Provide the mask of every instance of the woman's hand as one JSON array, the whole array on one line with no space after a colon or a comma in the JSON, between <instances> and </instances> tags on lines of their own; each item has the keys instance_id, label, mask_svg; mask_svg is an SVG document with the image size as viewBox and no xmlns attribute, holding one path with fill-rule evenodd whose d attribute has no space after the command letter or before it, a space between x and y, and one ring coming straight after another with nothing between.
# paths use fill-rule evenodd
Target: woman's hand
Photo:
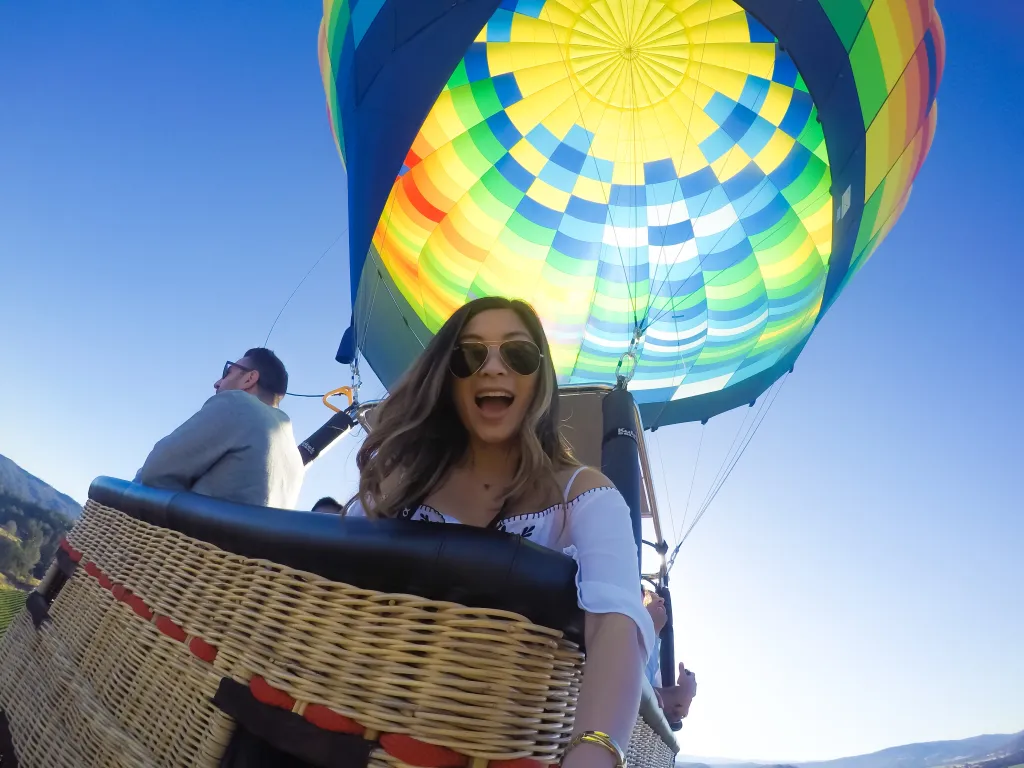
<instances>
[{"instance_id":1,"label":"woman's hand","mask_svg":"<svg viewBox=\"0 0 1024 768\"><path fill-rule=\"evenodd\" d=\"M679 722L688 715L692 701L696 694L697 687L695 674L686 668L684 663L680 662L677 684L666 688L656 688L655 693L669 723Z\"/></svg>"}]
</instances>

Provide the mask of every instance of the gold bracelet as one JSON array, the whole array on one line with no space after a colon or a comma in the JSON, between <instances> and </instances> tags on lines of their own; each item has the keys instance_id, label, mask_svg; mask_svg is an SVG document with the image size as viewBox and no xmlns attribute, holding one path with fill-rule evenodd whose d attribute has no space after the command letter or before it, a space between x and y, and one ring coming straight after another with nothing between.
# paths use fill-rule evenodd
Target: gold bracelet
<instances>
[{"instance_id":1,"label":"gold bracelet","mask_svg":"<svg viewBox=\"0 0 1024 768\"><path fill-rule=\"evenodd\" d=\"M616 762L613 768L625 768L625 763L626 757L623 751L609 735L603 732L597 731L585 731L576 735L569 743L563 753L563 760L568 753L576 747L583 743L588 743L600 745L613 754L616 758Z\"/></svg>"}]
</instances>

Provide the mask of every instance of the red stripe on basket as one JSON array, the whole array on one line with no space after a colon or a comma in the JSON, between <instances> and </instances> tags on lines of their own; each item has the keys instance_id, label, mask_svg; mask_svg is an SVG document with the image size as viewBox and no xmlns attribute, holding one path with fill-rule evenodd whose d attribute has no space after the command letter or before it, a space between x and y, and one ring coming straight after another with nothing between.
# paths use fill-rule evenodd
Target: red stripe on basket
<instances>
[{"instance_id":1,"label":"red stripe on basket","mask_svg":"<svg viewBox=\"0 0 1024 768\"><path fill-rule=\"evenodd\" d=\"M199 637L194 637L189 641L188 646L193 655L200 659L209 663L213 663L217 657L218 649Z\"/></svg>"},{"instance_id":2,"label":"red stripe on basket","mask_svg":"<svg viewBox=\"0 0 1024 768\"><path fill-rule=\"evenodd\" d=\"M82 557L82 553L75 549L65 538L61 540L59 547L67 553L72 562L79 563Z\"/></svg>"},{"instance_id":3,"label":"red stripe on basket","mask_svg":"<svg viewBox=\"0 0 1024 768\"><path fill-rule=\"evenodd\" d=\"M296 701L284 691L272 687L265 679L260 676L254 676L250 682L250 689L254 697L262 703L290 710L295 706Z\"/></svg>"},{"instance_id":4,"label":"red stripe on basket","mask_svg":"<svg viewBox=\"0 0 1024 768\"><path fill-rule=\"evenodd\" d=\"M557 766L550 766L539 761L529 758L517 758L519 759L490 761L487 768L557 768Z\"/></svg>"},{"instance_id":5,"label":"red stripe on basket","mask_svg":"<svg viewBox=\"0 0 1024 768\"><path fill-rule=\"evenodd\" d=\"M158 615L155 621L155 625L160 632L173 639L183 643L186 640L187 634L183 628L166 616Z\"/></svg>"},{"instance_id":6,"label":"red stripe on basket","mask_svg":"<svg viewBox=\"0 0 1024 768\"><path fill-rule=\"evenodd\" d=\"M140 597L131 593L127 593L123 601L127 605L139 616L147 620L151 620L153 616L153 612Z\"/></svg>"},{"instance_id":7,"label":"red stripe on basket","mask_svg":"<svg viewBox=\"0 0 1024 768\"><path fill-rule=\"evenodd\" d=\"M428 744L403 734L384 734L380 738L381 747L390 755L410 765L419 768L465 768L469 763L469 757L442 746Z\"/></svg>"},{"instance_id":8,"label":"red stripe on basket","mask_svg":"<svg viewBox=\"0 0 1024 768\"><path fill-rule=\"evenodd\" d=\"M325 706L317 704L309 704L304 711L304 716L311 724L328 731L358 735L364 735L366 728L357 722Z\"/></svg>"},{"instance_id":9,"label":"red stripe on basket","mask_svg":"<svg viewBox=\"0 0 1024 768\"><path fill-rule=\"evenodd\" d=\"M94 562L88 561L84 567L86 573L95 578L102 588L110 590L112 588L113 584L109 578L104 574Z\"/></svg>"}]
</instances>

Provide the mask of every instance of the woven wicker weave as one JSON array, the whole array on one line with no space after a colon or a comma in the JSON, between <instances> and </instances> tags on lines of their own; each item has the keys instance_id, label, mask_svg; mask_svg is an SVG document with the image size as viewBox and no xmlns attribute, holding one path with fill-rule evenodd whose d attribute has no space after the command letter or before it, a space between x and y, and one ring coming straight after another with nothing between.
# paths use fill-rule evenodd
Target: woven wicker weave
<instances>
[{"instance_id":1,"label":"woven wicker weave","mask_svg":"<svg viewBox=\"0 0 1024 768\"><path fill-rule=\"evenodd\" d=\"M361 589L269 562L244 558L90 501L69 538L69 550L82 557L78 568L50 608L51 621L37 631L25 612L13 622L0 646L0 706L7 714L22 767L84 768L88 766L216 766L234 730L234 722L210 701L224 677L246 684L256 676L295 701L290 710L302 716L312 704L325 706L367 728L367 738L383 733L408 735L422 743L443 746L470 757L470 768L486 768L488 761L528 758L554 764L570 734L581 677L582 655L560 632L539 626L516 614ZM629 749L630 766L652 768L672 765L673 752L641 718ZM381 747L370 758L372 768L411 768ZM192 653L194 638L201 638L217 655Z\"/></svg>"},{"instance_id":2,"label":"woven wicker weave","mask_svg":"<svg viewBox=\"0 0 1024 768\"><path fill-rule=\"evenodd\" d=\"M627 767L632 768L671 768L675 765L676 753L643 718L638 718L627 752Z\"/></svg>"}]
</instances>

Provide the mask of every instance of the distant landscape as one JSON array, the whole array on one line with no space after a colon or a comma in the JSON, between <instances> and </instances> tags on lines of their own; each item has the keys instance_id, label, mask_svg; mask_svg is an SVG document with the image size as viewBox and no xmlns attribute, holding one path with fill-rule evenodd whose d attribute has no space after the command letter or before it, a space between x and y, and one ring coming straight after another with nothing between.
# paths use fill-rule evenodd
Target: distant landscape
<instances>
[{"instance_id":1,"label":"distant landscape","mask_svg":"<svg viewBox=\"0 0 1024 768\"><path fill-rule=\"evenodd\" d=\"M0 455L0 589L29 590L41 577L55 553L61 538L71 527L82 511L80 505L67 495L60 493L4 456Z\"/></svg>"},{"instance_id":2,"label":"distant landscape","mask_svg":"<svg viewBox=\"0 0 1024 768\"><path fill-rule=\"evenodd\" d=\"M764 762L743 762L726 759L682 757L677 761L677 768L710 768L720 766L730 768L1015 768L1024 768L1024 731L1016 734L983 735L962 740L929 742L893 747L869 754L824 761L783 764Z\"/></svg>"}]
</instances>

